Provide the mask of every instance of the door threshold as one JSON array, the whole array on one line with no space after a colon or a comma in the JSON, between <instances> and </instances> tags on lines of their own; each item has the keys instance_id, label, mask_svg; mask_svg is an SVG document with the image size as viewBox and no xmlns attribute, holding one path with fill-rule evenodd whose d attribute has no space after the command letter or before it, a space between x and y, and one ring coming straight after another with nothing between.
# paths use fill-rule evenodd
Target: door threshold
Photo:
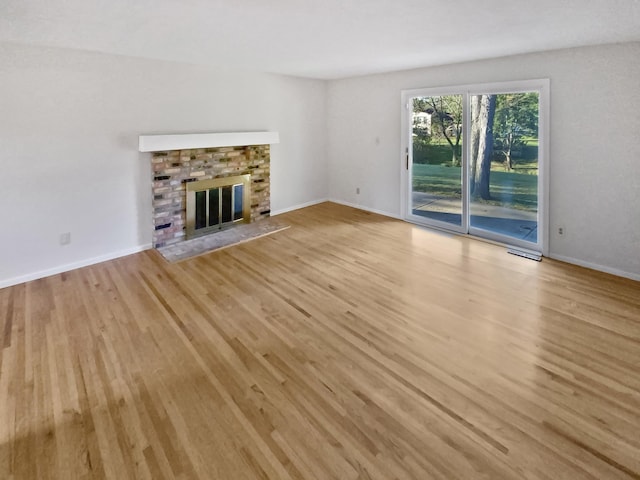
<instances>
[{"instance_id":1,"label":"door threshold","mask_svg":"<svg viewBox=\"0 0 640 480\"><path fill-rule=\"evenodd\" d=\"M540 262L542 259L542 255L538 252L530 251L519 248L513 247L507 248L507 253L511 254L532 260Z\"/></svg>"}]
</instances>

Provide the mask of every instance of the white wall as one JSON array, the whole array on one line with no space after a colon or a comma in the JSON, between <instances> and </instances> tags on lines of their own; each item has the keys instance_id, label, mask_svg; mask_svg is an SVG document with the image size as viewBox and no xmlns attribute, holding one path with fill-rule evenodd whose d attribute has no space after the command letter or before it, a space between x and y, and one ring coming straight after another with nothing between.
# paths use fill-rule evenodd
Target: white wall
<instances>
[{"instance_id":1,"label":"white wall","mask_svg":"<svg viewBox=\"0 0 640 480\"><path fill-rule=\"evenodd\" d=\"M540 78L551 78L550 199L550 256L602 270L640 279L640 116L640 61L640 43L625 44L565 50L355 78L330 82L327 93L329 182L330 198L394 216L400 216L400 93L403 89ZM566 233L562 238L555 234L559 225L564 226ZM356 187L361 188L361 195L356 195Z\"/></svg>"},{"instance_id":2,"label":"white wall","mask_svg":"<svg viewBox=\"0 0 640 480\"><path fill-rule=\"evenodd\" d=\"M267 130L280 131L281 143L272 147L272 211L280 211L327 198L326 132L326 82L249 72L207 68L181 64L64 50L0 44L0 207L2 226L0 236L0 287L146 248L152 239L150 156L137 151L138 134ZM59 246L59 234L71 231L71 245Z\"/></svg>"},{"instance_id":3,"label":"white wall","mask_svg":"<svg viewBox=\"0 0 640 480\"><path fill-rule=\"evenodd\" d=\"M329 197L395 216L400 215L400 90L410 88L548 77L551 81L551 227L562 224L567 229L564 237L551 236L550 249L552 256L640 279L640 143L635 139L640 129L640 90L636 87L640 72L640 43L558 51L334 81L328 83L280 76L80 52L0 44L0 258L0 287L145 248L152 240L149 156L137 152L138 134L247 130L279 130L282 142L272 148L272 211L279 212ZM72 244L59 246L59 234L71 231Z\"/></svg>"}]
</instances>

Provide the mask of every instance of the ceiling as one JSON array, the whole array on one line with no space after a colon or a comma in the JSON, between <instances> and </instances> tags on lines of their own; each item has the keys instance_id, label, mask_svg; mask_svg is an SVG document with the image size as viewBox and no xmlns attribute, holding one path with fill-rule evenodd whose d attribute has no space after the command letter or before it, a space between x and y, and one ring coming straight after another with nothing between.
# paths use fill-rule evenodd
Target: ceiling
<instances>
[{"instance_id":1,"label":"ceiling","mask_svg":"<svg viewBox=\"0 0 640 480\"><path fill-rule=\"evenodd\" d=\"M255 0L0 0L0 41L71 48L147 58L253 70L313 78L330 79L561 48L640 40L640 0Z\"/></svg>"}]
</instances>

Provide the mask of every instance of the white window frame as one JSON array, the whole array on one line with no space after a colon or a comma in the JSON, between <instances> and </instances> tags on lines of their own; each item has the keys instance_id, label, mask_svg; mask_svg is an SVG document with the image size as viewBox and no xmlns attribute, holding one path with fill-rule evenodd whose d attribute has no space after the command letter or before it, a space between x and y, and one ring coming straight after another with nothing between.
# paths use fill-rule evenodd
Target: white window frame
<instances>
[{"instance_id":1,"label":"white window frame","mask_svg":"<svg viewBox=\"0 0 640 480\"><path fill-rule=\"evenodd\" d=\"M530 80L499 82L423 88L406 90L401 91L401 127L402 131L401 148L401 217L409 222L424 225L423 218L411 214L411 173L408 166L412 164L412 113L411 98L418 97L452 95L462 95L463 99L463 155L462 184L462 215L463 221L460 227L444 223L430 222L430 227L440 228L457 233L479 236L478 229L471 228L469 224L469 198L468 191L470 142L465 139L470 139L470 125L469 98L474 95L531 92L539 92L538 145L538 232L535 250L548 257L549 241L549 154L550 82L548 78ZM508 246L531 249L531 243L509 238L506 242L504 237L482 230L482 238L502 243Z\"/></svg>"}]
</instances>

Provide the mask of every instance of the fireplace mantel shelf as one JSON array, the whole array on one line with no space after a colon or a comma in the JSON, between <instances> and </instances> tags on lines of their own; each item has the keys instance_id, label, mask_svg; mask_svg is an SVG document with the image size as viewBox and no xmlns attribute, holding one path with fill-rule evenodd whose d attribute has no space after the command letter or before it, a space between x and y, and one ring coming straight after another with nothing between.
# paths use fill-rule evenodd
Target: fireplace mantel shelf
<instances>
[{"instance_id":1,"label":"fireplace mantel shelf","mask_svg":"<svg viewBox=\"0 0 640 480\"><path fill-rule=\"evenodd\" d=\"M279 132L258 131L258 132L203 133L199 134L144 135L139 136L139 152L150 152L204 148L258 145L274 144L279 143Z\"/></svg>"}]
</instances>

